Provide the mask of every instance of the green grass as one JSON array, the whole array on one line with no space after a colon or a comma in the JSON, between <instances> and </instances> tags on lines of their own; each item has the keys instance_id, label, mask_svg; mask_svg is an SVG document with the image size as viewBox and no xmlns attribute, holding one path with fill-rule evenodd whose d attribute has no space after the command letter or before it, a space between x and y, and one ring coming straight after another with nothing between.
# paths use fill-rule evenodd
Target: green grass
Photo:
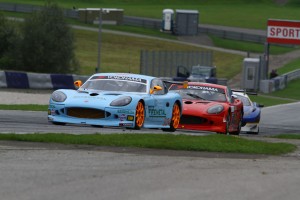
<instances>
[{"instance_id":1,"label":"green grass","mask_svg":"<svg viewBox=\"0 0 300 200\"><path fill-rule=\"evenodd\" d=\"M250 97L253 102L256 102L260 104L264 105L264 107L273 106L275 105L284 104L296 102L296 100L285 99L281 98L277 98L270 95L271 94L266 95L262 94L257 94L259 95L251 95Z\"/></svg>"},{"instance_id":2,"label":"green grass","mask_svg":"<svg viewBox=\"0 0 300 200\"><path fill-rule=\"evenodd\" d=\"M251 53L264 53L265 49L265 48L264 44L255 43L239 41L233 40L225 39L211 35L210 38L212 39L214 46L221 47L221 48L230 49L248 52ZM298 48L291 47L287 47L272 45L270 45L270 54L275 55L287 53L293 51Z\"/></svg>"},{"instance_id":3,"label":"green grass","mask_svg":"<svg viewBox=\"0 0 300 200\"><path fill-rule=\"evenodd\" d=\"M286 98L296 99L296 100L300 101L300 93L298 92L296 92L300 90L300 79L296 79L289 82L288 83L287 87L282 90L279 90L271 93L270 95L272 96Z\"/></svg>"},{"instance_id":4,"label":"green grass","mask_svg":"<svg viewBox=\"0 0 300 200\"><path fill-rule=\"evenodd\" d=\"M283 75L284 74L295 70L300 69L300 58L296 59L292 61L284 66L278 69L277 71L279 75Z\"/></svg>"},{"instance_id":5,"label":"green grass","mask_svg":"<svg viewBox=\"0 0 300 200\"><path fill-rule=\"evenodd\" d=\"M300 139L300 134L282 134L278 135L272 136L272 138L287 139Z\"/></svg>"},{"instance_id":6,"label":"green grass","mask_svg":"<svg viewBox=\"0 0 300 200\"><path fill-rule=\"evenodd\" d=\"M101 53L101 61L100 72L126 72L139 73L140 59L140 52L142 49L149 50L168 50L199 51L207 49L193 47L186 45L174 45L168 42L164 42L156 40L138 38L108 34L103 33ZM89 75L93 74L97 65L98 53L97 55L98 41L98 33L85 31L74 30L76 38L76 44L77 48L75 53L81 65L81 69L77 74ZM108 0L101 1L100 5L98 1L79 1L54 1L67 8L72 8L74 4L77 7L98 7L102 5L106 7L113 7L124 6L128 8L132 7L138 11L132 15L140 16L138 12L141 10L146 13L153 3L153 1L106 1ZM241 72L241 63L244 57L237 55L225 53L218 51L214 51L213 64L218 67L218 77L230 79L235 75ZM227 40L213 37L214 43L219 47L246 51L252 53L263 52L263 45L250 43ZM226 1L220 1L213 3L206 2L202 3L192 0L184 2L176 0L167 5L186 6L193 5L194 8L206 6L218 9L221 4L226 8L229 6L240 6L240 9L246 8L251 4L246 4L241 1L231 1L231 4ZM103 29L109 29L142 34L171 39L176 40L175 36L161 33L159 30L147 29L143 29L139 27L121 26L103 25ZM271 54L285 53L293 48L275 47L271 46ZM37 1L9 1L13 2L44 5L44 1L35 0ZM273 5L270 1L254 2L263 6L268 6ZM165 7L167 2L154 1L157 7L161 6ZM80 23L73 20L68 20L68 23L87 26L86 24ZM161 10L159 10L160 16L155 18L161 18ZM219 12L214 12L214 16L217 13ZM0 1L1 2L8 2L6 1Z\"/></svg>"},{"instance_id":7,"label":"green grass","mask_svg":"<svg viewBox=\"0 0 300 200\"><path fill-rule=\"evenodd\" d=\"M19 104L21 105L15 104L17 105L13 104L0 104L0 110L21 110L38 111L43 111L47 112L48 109L48 105L44 105L28 104Z\"/></svg>"},{"instance_id":8,"label":"green grass","mask_svg":"<svg viewBox=\"0 0 300 200\"><path fill-rule=\"evenodd\" d=\"M295 145L284 143L270 143L245 139L243 138L230 136L220 135L196 136L165 134L102 134L82 135L60 134L53 134L49 133L47 134L0 134L0 140L5 140L28 141L35 142L58 143L66 144L89 145L105 146L124 147L135 147L142 148L163 149L182 150L193 151L218 152L234 153L257 154L279 155L291 152L297 149Z\"/></svg>"},{"instance_id":9,"label":"green grass","mask_svg":"<svg viewBox=\"0 0 300 200\"><path fill-rule=\"evenodd\" d=\"M240 0L226 0L210 1L188 0L184 1L180 0L166 0L162 1L158 0L104 0L100 1L94 0L53 0L63 7L72 9L74 5L77 8L90 8L94 7L117 8L124 9L124 15L146 17L161 19L162 15L162 10L166 8L175 9L190 9L199 11L199 22L205 24L213 24L238 27L261 29L266 29L266 23L269 18L279 19L300 20L299 3L296 1L291 1L286 5L282 6L274 3L274 0L254 0L250 1ZM13 2L27 4L44 5L45 0L0 0L0 2Z\"/></svg>"},{"instance_id":10,"label":"green grass","mask_svg":"<svg viewBox=\"0 0 300 200\"><path fill-rule=\"evenodd\" d=\"M141 50L160 51L207 51L207 49L202 48L189 45L185 45L167 41L158 40L128 36L121 36L109 33L102 33L101 56L101 61L100 72L125 72L140 73L140 54ZM76 38L76 54L81 66L81 74L89 75L94 73L97 64L98 48L98 33L96 32L81 30L73 30ZM230 78L241 71L240 65L243 60L243 56L220 52L218 51L213 51L213 65L217 66L219 77L224 78Z\"/></svg>"}]
</instances>

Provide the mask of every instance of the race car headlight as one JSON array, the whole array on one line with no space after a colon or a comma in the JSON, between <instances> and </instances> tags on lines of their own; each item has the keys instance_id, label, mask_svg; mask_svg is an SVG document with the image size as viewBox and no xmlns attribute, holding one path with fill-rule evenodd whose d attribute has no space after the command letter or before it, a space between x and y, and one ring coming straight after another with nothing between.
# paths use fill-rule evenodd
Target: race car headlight
<instances>
[{"instance_id":1,"label":"race car headlight","mask_svg":"<svg viewBox=\"0 0 300 200\"><path fill-rule=\"evenodd\" d=\"M115 100L110 103L110 106L125 106L129 104L132 100L132 98L128 96L125 96L121 97Z\"/></svg>"},{"instance_id":2,"label":"race car headlight","mask_svg":"<svg viewBox=\"0 0 300 200\"><path fill-rule=\"evenodd\" d=\"M67 97L63 92L59 91L54 91L51 96L51 99L56 102L64 102L65 101Z\"/></svg>"},{"instance_id":3,"label":"race car headlight","mask_svg":"<svg viewBox=\"0 0 300 200\"><path fill-rule=\"evenodd\" d=\"M207 112L210 114L216 114L221 113L224 109L225 108L221 105L215 105L213 106L209 108L208 108Z\"/></svg>"}]
</instances>

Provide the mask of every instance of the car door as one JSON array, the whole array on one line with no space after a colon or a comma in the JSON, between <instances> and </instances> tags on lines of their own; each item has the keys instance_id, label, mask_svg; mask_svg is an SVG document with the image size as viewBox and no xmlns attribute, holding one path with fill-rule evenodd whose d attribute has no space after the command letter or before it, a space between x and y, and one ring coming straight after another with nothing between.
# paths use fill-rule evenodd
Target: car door
<instances>
[{"instance_id":1,"label":"car door","mask_svg":"<svg viewBox=\"0 0 300 200\"><path fill-rule=\"evenodd\" d=\"M172 114L173 103L171 101L169 93L168 95L168 90L166 86L162 80L157 78L153 79L150 85L151 89L155 86L159 86L163 89L162 90L156 91L153 92L147 100L146 114L146 118L145 123L153 124L158 125L164 126L169 125L169 121L170 121Z\"/></svg>"}]
</instances>

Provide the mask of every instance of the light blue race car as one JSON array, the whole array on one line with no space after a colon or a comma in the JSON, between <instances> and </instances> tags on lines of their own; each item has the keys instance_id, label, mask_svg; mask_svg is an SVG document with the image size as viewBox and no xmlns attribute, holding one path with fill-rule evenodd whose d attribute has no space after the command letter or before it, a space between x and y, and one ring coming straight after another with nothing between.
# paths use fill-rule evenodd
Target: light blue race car
<instances>
[{"instance_id":1,"label":"light blue race car","mask_svg":"<svg viewBox=\"0 0 300 200\"><path fill-rule=\"evenodd\" d=\"M100 73L92 75L82 86L81 80L74 83L78 88L77 90L67 89L60 89L53 92L50 98L48 112L48 120L56 125L64 125L68 123L73 124L83 124L99 126L108 126L132 128L136 129L145 128L160 128L164 131L168 131L172 132L176 130L179 124L182 111L182 100L180 94L173 92L169 92L164 82L159 78L143 75L124 73Z\"/></svg>"}]
</instances>

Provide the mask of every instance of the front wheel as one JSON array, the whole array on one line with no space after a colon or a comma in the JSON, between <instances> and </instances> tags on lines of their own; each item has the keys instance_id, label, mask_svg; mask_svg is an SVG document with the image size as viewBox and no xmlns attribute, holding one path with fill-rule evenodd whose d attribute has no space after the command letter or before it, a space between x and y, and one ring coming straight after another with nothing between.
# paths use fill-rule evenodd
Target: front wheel
<instances>
[{"instance_id":1,"label":"front wheel","mask_svg":"<svg viewBox=\"0 0 300 200\"><path fill-rule=\"evenodd\" d=\"M52 124L57 125L66 125L66 123L60 122L52 122Z\"/></svg>"},{"instance_id":2,"label":"front wheel","mask_svg":"<svg viewBox=\"0 0 300 200\"><path fill-rule=\"evenodd\" d=\"M175 103L173 107L172 114L172 116L170 124L170 128L165 128L167 129L163 128L162 130L168 132L172 132L176 131L177 127L178 128L180 121L180 109L178 103Z\"/></svg>"},{"instance_id":3,"label":"front wheel","mask_svg":"<svg viewBox=\"0 0 300 200\"><path fill-rule=\"evenodd\" d=\"M241 113L240 116L241 118L238 124L237 130L232 132L231 134L235 135L239 135L241 131L242 123L243 116Z\"/></svg>"},{"instance_id":4,"label":"front wheel","mask_svg":"<svg viewBox=\"0 0 300 200\"><path fill-rule=\"evenodd\" d=\"M136 109L135 121L135 125L134 129L138 130L143 126L145 118L145 109L144 105L141 101L139 102L138 103Z\"/></svg>"}]
</instances>

